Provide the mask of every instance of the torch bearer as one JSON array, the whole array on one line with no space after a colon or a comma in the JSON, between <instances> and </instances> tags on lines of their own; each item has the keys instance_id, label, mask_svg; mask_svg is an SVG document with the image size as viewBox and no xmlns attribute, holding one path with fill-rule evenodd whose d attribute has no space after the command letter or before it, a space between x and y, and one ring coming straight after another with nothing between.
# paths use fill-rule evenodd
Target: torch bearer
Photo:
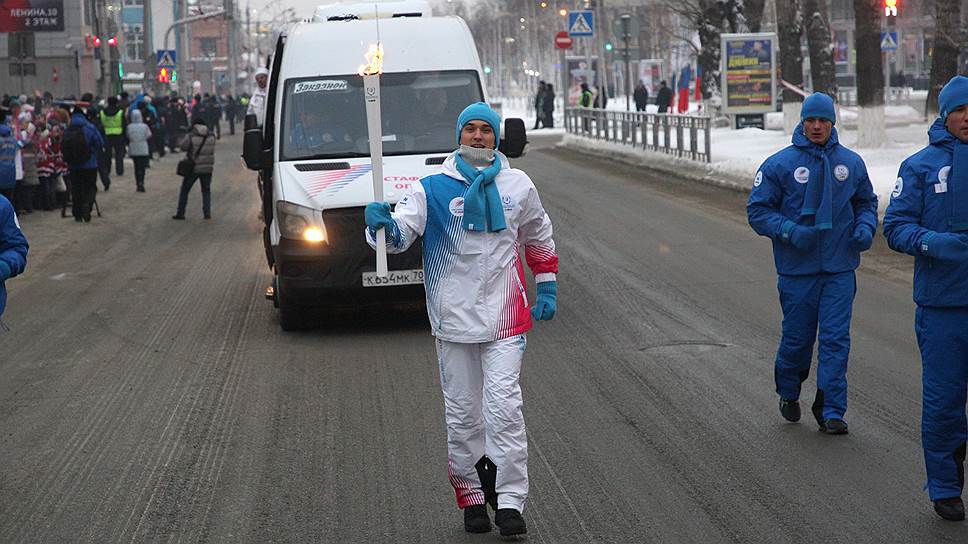
<instances>
[{"instance_id":1,"label":"torch bearer","mask_svg":"<svg viewBox=\"0 0 968 544\"><path fill-rule=\"evenodd\" d=\"M383 160L380 85L380 74L382 70L383 50L382 45L379 41L377 44L371 44L366 54L367 64L360 67L360 74L363 78L365 103L367 120L374 200L381 203L384 199L382 158ZM383 278L388 277L387 253L385 233L385 229L381 228L376 234L376 276Z\"/></svg>"}]
</instances>

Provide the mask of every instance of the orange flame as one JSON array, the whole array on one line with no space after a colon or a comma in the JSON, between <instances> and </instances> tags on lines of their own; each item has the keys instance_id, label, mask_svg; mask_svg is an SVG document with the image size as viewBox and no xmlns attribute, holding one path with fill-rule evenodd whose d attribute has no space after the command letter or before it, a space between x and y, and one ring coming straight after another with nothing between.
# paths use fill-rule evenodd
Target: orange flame
<instances>
[{"instance_id":1,"label":"orange flame","mask_svg":"<svg viewBox=\"0 0 968 544\"><path fill-rule=\"evenodd\" d=\"M365 55L368 64L361 65L359 69L359 75L377 75L382 73L382 68L384 53L382 43L379 42L375 44L370 44L369 49Z\"/></svg>"}]
</instances>

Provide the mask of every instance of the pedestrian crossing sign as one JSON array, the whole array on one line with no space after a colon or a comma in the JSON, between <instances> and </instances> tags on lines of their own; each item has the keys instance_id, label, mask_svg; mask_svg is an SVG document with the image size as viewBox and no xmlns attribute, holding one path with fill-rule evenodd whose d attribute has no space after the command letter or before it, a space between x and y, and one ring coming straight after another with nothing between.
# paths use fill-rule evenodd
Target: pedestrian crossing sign
<instances>
[{"instance_id":1,"label":"pedestrian crossing sign","mask_svg":"<svg viewBox=\"0 0 968 544\"><path fill-rule=\"evenodd\" d=\"M593 12L589 11L576 11L568 13L569 21L569 35L573 37L580 36L594 36L594 25Z\"/></svg>"},{"instance_id":2,"label":"pedestrian crossing sign","mask_svg":"<svg viewBox=\"0 0 968 544\"><path fill-rule=\"evenodd\" d=\"M881 47L881 51L896 51L898 48L898 39L897 32L882 32L880 45Z\"/></svg>"},{"instance_id":3,"label":"pedestrian crossing sign","mask_svg":"<svg viewBox=\"0 0 968 544\"><path fill-rule=\"evenodd\" d=\"M157 50L156 53L157 67L161 68L163 67L172 68L176 67L176 50Z\"/></svg>"}]
</instances>

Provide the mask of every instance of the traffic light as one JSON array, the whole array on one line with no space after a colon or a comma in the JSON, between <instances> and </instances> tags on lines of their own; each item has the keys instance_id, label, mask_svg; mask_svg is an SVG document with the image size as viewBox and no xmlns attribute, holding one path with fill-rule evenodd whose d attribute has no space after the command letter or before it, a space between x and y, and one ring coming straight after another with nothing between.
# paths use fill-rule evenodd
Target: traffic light
<instances>
[{"instance_id":1,"label":"traffic light","mask_svg":"<svg viewBox=\"0 0 968 544\"><path fill-rule=\"evenodd\" d=\"M610 42L606 42L604 45L604 49L607 51L612 51L614 48L613 44Z\"/></svg>"},{"instance_id":2,"label":"traffic light","mask_svg":"<svg viewBox=\"0 0 968 544\"><path fill-rule=\"evenodd\" d=\"M898 0L883 0L884 9L886 17L897 17L898 13Z\"/></svg>"},{"instance_id":3,"label":"traffic light","mask_svg":"<svg viewBox=\"0 0 968 544\"><path fill-rule=\"evenodd\" d=\"M111 36L107 41L108 45L113 46L117 46L118 44L118 40L116 36Z\"/></svg>"},{"instance_id":4,"label":"traffic light","mask_svg":"<svg viewBox=\"0 0 968 544\"><path fill-rule=\"evenodd\" d=\"M157 79L159 83L171 83L171 73L168 68L163 67L159 69Z\"/></svg>"},{"instance_id":5,"label":"traffic light","mask_svg":"<svg viewBox=\"0 0 968 544\"><path fill-rule=\"evenodd\" d=\"M490 74L492 71L491 67L489 66L484 66L483 71L486 74Z\"/></svg>"}]
</instances>

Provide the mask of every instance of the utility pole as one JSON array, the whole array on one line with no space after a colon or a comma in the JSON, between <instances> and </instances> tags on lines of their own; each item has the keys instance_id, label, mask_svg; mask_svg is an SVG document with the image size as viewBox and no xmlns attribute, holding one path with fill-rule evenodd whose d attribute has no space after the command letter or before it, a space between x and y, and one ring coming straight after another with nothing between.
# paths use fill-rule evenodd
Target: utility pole
<instances>
[{"instance_id":1,"label":"utility pole","mask_svg":"<svg viewBox=\"0 0 968 544\"><path fill-rule=\"evenodd\" d=\"M143 12L144 52L145 56L143 86L146 92L152 88L152 82L156 64L153 40L152 9L152 0L143 0Z\"/></svg>"},{"instance_id":2,"label":"utility pole","mask_svg":"<svg viewBox=\"0 0 968 544\"><path fill-rule=\"evenodd\" d=\"M226 12L226 19L228 30L228 67L231 93L233 97L237 95L238 56L239 57L237 38L235 6L233 0L224 0L224 8Z\"/></svg>"},{"instance_id":3,"label":"utility pole","mask_svg":"<svg viewBox=\"0 0 968 544\"><path fill-rule=\"evenodd\" d=\"M96 0L95 7L95 35L100 41L100 46L97 48L99 57L100 75L98 94L105 97L111 95L112 86L111 79L110 61L111 61L110 46L108 42L109 25L105 0Z\"/></svg>"}]
</instances>

